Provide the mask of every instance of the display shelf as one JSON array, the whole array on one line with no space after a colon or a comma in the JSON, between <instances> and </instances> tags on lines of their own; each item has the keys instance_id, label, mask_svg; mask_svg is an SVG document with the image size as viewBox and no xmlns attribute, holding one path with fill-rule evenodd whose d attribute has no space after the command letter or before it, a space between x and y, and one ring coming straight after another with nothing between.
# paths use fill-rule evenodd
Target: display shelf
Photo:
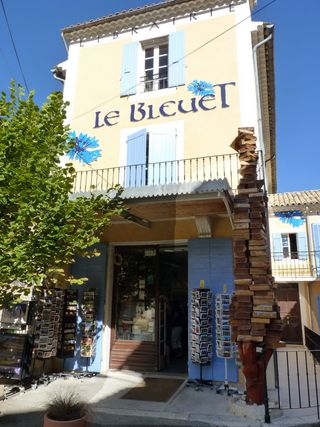
<instances>
[{"instance_id":1,"label":"display shelf","mask_svg":"<svg viewBox=\"0 0 320 427\"><path fill-rule=\"evenodd\" d=\"M21 380L29 376L32 356L32 338L27 334L15 334L0 332L0 376L16 380Z\"/></svg>"}]
</instances>

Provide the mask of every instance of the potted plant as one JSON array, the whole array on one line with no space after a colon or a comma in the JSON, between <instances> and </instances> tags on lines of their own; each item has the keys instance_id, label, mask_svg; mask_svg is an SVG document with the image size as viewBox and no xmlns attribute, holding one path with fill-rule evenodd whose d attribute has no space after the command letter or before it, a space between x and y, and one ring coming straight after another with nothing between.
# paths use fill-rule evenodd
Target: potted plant
<instances>
[{"instance_id":1,"label":"potted plant","mask_svg":"<svg viewBox=\"0 0 320 427\"><path fill-rule=\"evenodd\" d=\"M87 423L88 409L86 403L80 400L78 395L72 392L64 395L56 395L48 405L47 404L46 411L44 417L44 427L86 427Z\"/></svg>"}]
</instances>

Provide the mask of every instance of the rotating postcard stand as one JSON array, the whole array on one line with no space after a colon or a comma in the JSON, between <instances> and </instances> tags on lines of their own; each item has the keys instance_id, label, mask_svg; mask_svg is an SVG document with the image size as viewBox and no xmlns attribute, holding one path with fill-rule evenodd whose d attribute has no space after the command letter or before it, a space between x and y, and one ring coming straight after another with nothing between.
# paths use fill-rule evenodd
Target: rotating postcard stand
<instances>
[{"instance_id":1,"label":"rotating postcard stand","mask_svg":"<svg viewBox=\"0 0 320 427\"><path fill-rule=\"evenodd\" d=\"M86 359L86 375L94 375L91 373L89 374L89 367L91 360L91 358L95 357L96 351L96 341L97 327L96 314L97 292L95 288L88 288L83 294L83 300L81 306L81 314L82 320L80 324L81 337L80 344L80 357Z\"/></svg>"},{"instance_id":2,"label":"rotating postcard stand","mask_svg":"<svg viewBox=\"0 0 320 427\"><path fill-rule=\"evenodd\" d=\"M226 394L230 395L238 393L237 389L233 387L230 387L228 379L228 359L235 357L235 344L231 340L230 308L231 301L232 295L227 293L216 294L215 314L216 320L216 349L217 357L224 359L224 383L220 385L215 389L218 394L228 393Z\"/></svg>"},{"instance_id":3,"label":"rotating postcard stand","mask_svg":"<svg viewBox=\"0 0 320 427\"><path fill-rule=\"evenodd\" d=\"M201 387L208 386L213 390L213 382L211 381L203 380L203 366L207 366L211 364L212 358L212 293L209 289L201 288L203 289L196 288L192 290L191 313L191 362L199 366L199 379L188 382L188 385L194 385L196 390L201 390Z\"/></svg>"}]
</instances>

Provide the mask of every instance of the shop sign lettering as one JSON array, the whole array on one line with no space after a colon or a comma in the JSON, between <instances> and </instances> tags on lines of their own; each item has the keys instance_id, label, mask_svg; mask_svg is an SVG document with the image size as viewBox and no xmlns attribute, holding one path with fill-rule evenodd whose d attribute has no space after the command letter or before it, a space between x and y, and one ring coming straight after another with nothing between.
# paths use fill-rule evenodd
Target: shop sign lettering
<instances>
[{"instance_id":1,"label":"shop sign lettering","mask_svg":"<svg viewBox=\"0 0 320 427\"><path fill-rule=\"evenodd\" d=\"M140 102L130 105L129 115L131 122L139 122L143 120L155 120L161 117L172 117L179 113L185 114L192 113L196 113L200 111L210 111L219 108L229 108L227 92L228 86L235 86L236 82L227 82L229 83L215 84L214 87L220 89L218 100L216 95L207 95L200 97L193 97L188 99L178 100L169 100L164 102L158 107L144 102ZM116 110L113 110L103 115L101 111L95 111L94 125L93 128L100 128L104 126L114 126L118 124L118 120L120 117L120 111Z\"/></svg>"}]
</instances>

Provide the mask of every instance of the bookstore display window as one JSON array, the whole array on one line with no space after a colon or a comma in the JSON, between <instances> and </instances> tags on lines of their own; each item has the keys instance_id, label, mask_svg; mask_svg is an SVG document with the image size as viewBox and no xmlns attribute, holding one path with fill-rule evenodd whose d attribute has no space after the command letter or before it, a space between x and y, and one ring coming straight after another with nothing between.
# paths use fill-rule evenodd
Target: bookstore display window
<instances>
[{"instance_id":1,"label":"bookstore display window","mask_svg":"<svg viewBox=\"0 0 320 427\"><path fill-rule=\"evenodd\" d=\"M115 276L116 296L116 317L115 321L116 333L116 338L122 340L155 341L155 272L154 261L155 253L151 250L136 248L126 249L122 248L121 252L118 252L117 257L119 261L117 267Z\"/></svg>"}]
</instances>

